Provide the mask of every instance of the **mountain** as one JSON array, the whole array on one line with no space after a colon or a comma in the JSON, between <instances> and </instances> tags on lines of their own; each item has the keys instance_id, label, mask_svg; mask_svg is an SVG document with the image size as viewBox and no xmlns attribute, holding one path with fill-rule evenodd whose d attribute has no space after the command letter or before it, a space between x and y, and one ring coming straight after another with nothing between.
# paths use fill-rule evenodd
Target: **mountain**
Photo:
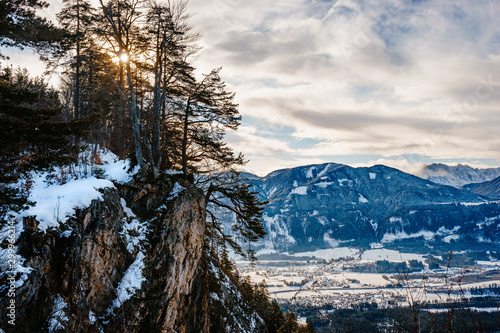
<instances>
[{"instance_id":1,"label":"mountain","mask_svg":"<svg viewBox=\"0 0 500 333\"><path fill-rule=\"evenodd\" d=\"M500 231L496 228L500 222L500 205L472 192L432 182L383 165L378 165L368 168L353 168L342 164L328 163L330 164L312 165L275 171L264 177L249 176L246 181L252 185L254 191L258 192L261 200L270 201L264 210L263 219L268 234L261 246L268 251L303 251L347 245L366 245L372 242L392 243L404 240L420 240L445 244L459 241L471 244L497 242L500 238Z\"/></svg>"},{"instance_id":2,"label":"mountain","mask_svg":"<svg viewBox=\"0 0 500 333\"><path fill-rule=\"evenodd\" d=\"M498 177L490 181L479 183L465 185L464 188L474 193L481 195L486 196L493 199L500 199L500 177Z\"/></svg>"},{"instance_id":3,"label":"mountain","mask_svg":"<svg viewBox=\"0 0 500 333\"><path fill-rule=\"evenodd\" d=\"M456 166L450 166L443 164L437 163L433 164L427 165L419 172L416 175L422 178L439 184L457 187L461 187L468 184L475 183L480 183L492 180L495 178L500 176L500 168L491 168L483 169L475 168L465 165L460 164Z\"/></svg>"}]
</instances>

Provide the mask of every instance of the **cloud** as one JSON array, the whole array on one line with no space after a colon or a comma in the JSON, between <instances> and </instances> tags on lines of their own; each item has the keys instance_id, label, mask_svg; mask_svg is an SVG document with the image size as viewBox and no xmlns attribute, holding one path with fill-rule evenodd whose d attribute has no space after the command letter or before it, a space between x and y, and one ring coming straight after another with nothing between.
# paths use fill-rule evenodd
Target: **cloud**
<instances>
[{"instance_id":1,"label":"cloud","mask_svg":"<svg viewBox=\"0 0 500 333\"><path fill-rule=\"evenodd\" d=\"M289 139L275 139L288 146L289 154L294 157L377 154L383 156L420 154L434 158L477 158L498 159L499 142L496 133L500 110L500 26L496 23L500 12L500 3L493 1L410 1L396 0L376 1L350 0L328 1L224 1L225 9L212 8L200 0L190 1L198 10L200 28L205 31L204 44L209 45L200 55L201 67L224 65L222 75L236 92L243 119L260 119L264 122L292 129ZM306 149L293 147L290 143L298 139L318 139ZM263 145L258 131L252 134L255 145ZM252 144L248 136L245 147Z\"/></svg>"},{"instance_id":2,"label":"cloud","mask_svg":"<svg viewBox=\"0 0 500 333\"><path fill-rule=\"evenodd\" d=\"M215 1L189 0L188 5L192 27L204 34L199 44L203 47L195 61L199 74L209 72L212 68L223 66L221 74L231 91L235 91L244 122L239 132L229 134L230 144L251 159L250 166L264 172L283 166L334 161L358 163L362 157L365 163L379 159L393 160L395 156L417 155L426 157L425 161L436 159L481 159L496 160L499 166L500 139L497 133L500 120L500 47L500 3L495 0L450 0L428 1L386 0L379 1L357 0L219 0Z\"/></svg>"}]
</instances>

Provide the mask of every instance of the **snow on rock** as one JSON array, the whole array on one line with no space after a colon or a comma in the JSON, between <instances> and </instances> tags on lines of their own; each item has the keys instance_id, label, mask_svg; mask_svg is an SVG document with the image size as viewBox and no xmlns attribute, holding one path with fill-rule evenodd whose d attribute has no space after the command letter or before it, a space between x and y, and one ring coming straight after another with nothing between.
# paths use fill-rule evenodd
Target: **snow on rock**
<instances>
[{"instance_id":1,"label":"snow on rock","mask_svg":"<svg viewBox=\"0 0 500 333\"><path fill-rule=\"evenodd\" d=\"M448 235L450 236L445 236L443 239L444 242L449 243L453 240L457 240L461 238L460 237L459 235Z\"/></svg>"},{"instance_id":2,"label":"snow on rock","mask_svg":"<svg viewBox=\"0 0 500 333\"><path fill-rule=\"evenodd\" d=\"M101 164L97 167L102 170L106 179L102 179L84 174L70 174L62 168L57 168L51 172L32 172L30 176L32 183L28 199L35 204L16 216L16 219L20 220L24 217L29 216L35 216L40 223L38 228L44 232L51 227L57 227L66 221L67 217L73 215L78 208L84 208L90 205L93 200L102 199L102 195L99 190L105 188L114 188L114 182L122 183L131 181L134 174L139 171L137 167L130 173L126 172L130 169L130 164L129 160L119 160L117 156L108 150L99 148L97 151ZM63 182L61 185L56 182Z\"/></svg>"},{"instance_id":3,"label":"snow on rock","mask_svg":"<svg viewBox=\"0 0 500 333\"><path fill-rule=\"evenodd\" d=\"M49 332L55 332L62 329L63 330L65 329L65 325L69 320L64 310L69 306L58 293L54 298L54 303L50 318L49 319Z\"/></svg>"},{"instance_id":4,"label":"snow on rock","mask_svg":"<svg viewBox=\"0 0 500 333\"><path fill-rule=\"evenodd\" d=\"M348 179L338 179L338 182L340 186L347 186L352 187L353 183L353 181Z\"/></svg>"},{"instance_id":5,"label":"snow on rock","mask_svg":"<svg viewBox=\"0 0 500 333\"><path fill-rule=\"evenodd\" d=\"M311 167L307 170L306 174L306 178L311 178L315 177L313 175L313 171L317 169L316 168L314 165L313 167Z\"/></svg>"},{"instance_id":6,"label":"snow on rock","mask_svg":"<svg viewBox=\"0 0 500 333\"><path fill-rule=\"evenodd\" d=\"M401 217L390 217L389 220L390 223L395 223L397 222L402 223L403 221Z\"/></svg>"},{"instance_id":7,"label":"snow on rock","mask_svg":"<svg viewBox=\"0 0 500 333\"><path fill-rule=\"evenodd\" d=\"M185 188L181 186L177 181L174 185L174 186L167 199L170 200L177 198L182 191L186 189Z\"/></svg>"},{"instance_id":8,"label":"snow on rock","mask_svg":"<svg viewBox=\"0 0 500 333\"><path fill-rule=\"evenodd\" d=\"M284 236L289 243L292 244L296 243L296 240L289 234L288 227L285 221L281 220L279 214L269 218L266 212L262 217L263 221L268 232L271 240L275 239L277 235Z\"/></svg>"},{"instance_id":9,"label":"snow on rock","mask_svg":"<svg viewBox=\"0 0 500 333\"><path fill-rule=\"evenodd\" d=\"M333 184L333 182L322 182L318 183L314 184L314 185L324 189Z\"/></svg>"},{"instance_id":10,"label":"snow on rock","mask_svg":"<svg viewBox=\"0 0 500 333\"><path fill-rule=\"evenodd\" d=\"M320 177L327 173L329 171L331 164L327 164L323 170L318 174L318 177Z\"/></svg>"},{"instance_id":11,"label":"snow on rock","mask_svg":"<svg viewBox=\"0 0 500 333\"><path fill-rule=\"evenodd\" d=\"M133 253L135 249L140 248L141 242L146 240L146 234L148 230L148 225L147 221L141 222L127 205L125 199L121 198L121 203L123 210L127 217L127 223L124 223L124 232L127 242L127 250L131 253Z\"/></svg>"},{"instance_id":12,"label":"snow on rock","mask_svg":"<svg viewBox=\"0 0 500 333\"><path fill-rule=\"evenodd\" d=\"M75 209L88 207L94 199L102 199L102 195L98 190L104 188L114 188L114 184L109 180L92 177L84 179L75 179L61 185L48 185L44 182L46 177L46 173L39 173L34 179L34 184L28 200L36 203L20 214L19 218L26 216L35 216L40 223L38 228L44 232L50 227L57 227L66 221L67 217L75 214Z\"/></svg>"},{"instance_id":13,"label":"snow on rock","mask_svg":"<svg viewBox=\"0 0 500 333\"><path fill-rule=\"evenodd\" d=\"M133 296L134 292L140 288L142 283L145 279L142 273L144 266L144 261L145 255L141 252L139 252L135 260L129 267L126 271L117 289L117 298L113 300L112 309L116 308L121 306L121 304L128 300Z\"/></svg>"},{"instance_id":14,"label":"snow on rock","mask_svg":"<svg viewBox=\"0 0 500 333\"><path fill-rule=\"evenodd\" d=\"M94 313L90 310L89 311L89 324L91 325L95 324L95 323L97 319L97 318Z\"/></svg>"}]
</instances>

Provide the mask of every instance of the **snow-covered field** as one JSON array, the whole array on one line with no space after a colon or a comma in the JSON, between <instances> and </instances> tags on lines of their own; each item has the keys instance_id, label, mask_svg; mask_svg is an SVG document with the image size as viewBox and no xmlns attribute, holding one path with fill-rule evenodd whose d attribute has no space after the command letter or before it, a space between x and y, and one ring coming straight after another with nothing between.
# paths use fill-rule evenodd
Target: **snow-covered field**
<instances>
[{"instance_id":1,"label":"snow-covered field","mask_svg":"<svg viewBox=\"0 0 500 333\"><path fill-rule=\"evenodd\" d=\"M381 248L363 251L353 248L340 247L336 248L290 254L288 259L268 260L260 265L249 266L239 262L239 269L243 276L249 276L252 282L259 283L263 281L267 284L270 295L279 301L289 301L317 305L334 303L341 307L362 302L376 302L381 306L389 306L393 304L405 305L410 295L415 300L430 302L444 302L451 296L446 292L453 290L458 291L476 287L487 288L490 284L499 282L492 279L486 281L463 283L453 282L454 278L469 274L479 274L496 269L500 266L500 262L490 261L482 261L474 268L467 268L473 271L466 271L460 268L432 271L425 265L424 270L413 278L408 278L403 274L358 273L350 271L353 264L364 264L381 260L396 262L415 260L425 262L425 255L400 252ZM314 260L298 257L314 257L328 261L327 263ZM426 279L421 278L420 274L427 274Z\"/></svg>"},{"instance_id":2,"label":"snow-covered field","mask_svg":"<svg viewBox=\"0 0 500 333\"><path fill-rule=\"evenodd\" d=\"M387 260L397 262L406 261L414 259L422 261L424 260L425 255L402 253L394 250L382 249L377 249L367 250L362 253L359 249L344 247L336 247L338 248L324 249L306 252L294 253L293 256L297 257L306 256L315 257L326 260L350 257L367 261Z\"/></svg>"}]
</instances>

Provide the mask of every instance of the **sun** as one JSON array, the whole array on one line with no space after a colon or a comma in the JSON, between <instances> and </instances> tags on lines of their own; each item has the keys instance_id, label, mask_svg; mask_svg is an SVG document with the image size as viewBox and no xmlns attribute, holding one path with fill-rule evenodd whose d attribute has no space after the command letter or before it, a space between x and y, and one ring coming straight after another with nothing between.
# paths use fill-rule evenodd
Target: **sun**
<instances>
[{"instance_id":1,"label":"sun","mask_svg":"<svg viewBox=\"0 0 500 333\"><path fill-rule=\"evenodd\" d=\"M120 61L126 63L124 62L128 62L129 58L128 54L124 53L123 53L120 55L119 56Z\"/></svg>"},{"instance_id":2,"label":"sun","mask_svg":"<svg viewBox=\"0 0 500 333\"><path fill-rule=\"evenodd\" d=\"M112 58L112 61L116 63L123 62L121 63L125 63L129 61L129 57L127 53L123 52L118 52L115 57Z\"/></svg>"}]
</instances>

